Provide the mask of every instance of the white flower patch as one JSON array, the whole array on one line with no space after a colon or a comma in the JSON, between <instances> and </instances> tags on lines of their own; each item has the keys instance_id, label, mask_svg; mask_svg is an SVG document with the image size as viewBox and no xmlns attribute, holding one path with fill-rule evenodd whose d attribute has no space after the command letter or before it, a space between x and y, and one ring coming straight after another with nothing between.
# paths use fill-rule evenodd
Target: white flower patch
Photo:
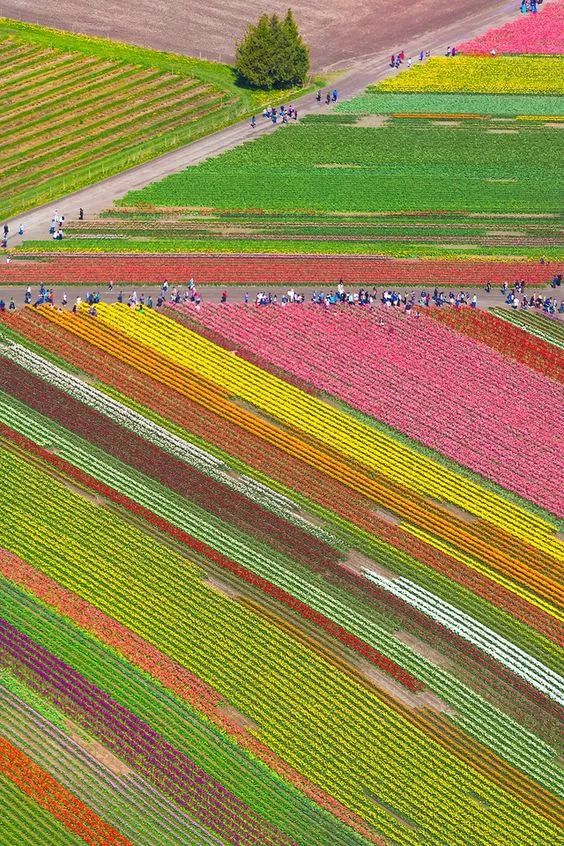
<instances>
[{"instance_id":1,"label":"white flower patch","mask_svg":"<svg viewBox=\"0 0 564 846\"><path fill-rule=\"evenodd\" d=\"M481 650L509 669L515 674L558 703L564 706L564 678L521 649L468 615L416 584L404 578L389 580L370 570L363 570L364 574L368 579L409 604Z\"/></svg>"}]
</instances>

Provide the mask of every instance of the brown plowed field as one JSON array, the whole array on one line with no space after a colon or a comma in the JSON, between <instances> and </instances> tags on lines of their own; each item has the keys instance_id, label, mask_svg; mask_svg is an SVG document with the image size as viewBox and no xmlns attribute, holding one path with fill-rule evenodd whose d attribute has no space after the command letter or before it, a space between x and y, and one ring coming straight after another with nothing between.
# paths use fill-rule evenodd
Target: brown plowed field
<instances>
[{"instance_id":1,"label":"brown plowed field","mask_svg":"<svg viewBox=\"0 0 564 846\"><path fill-rule=\"evenodd\" d=\"M235 40L241 37L248 21L253 21L264 11L283 14L291 4L306 41L311 45L313 69L318 69L390 48L398 50L420 33L428 33L488 9L512 9L517 12L517 1L500 3L489 0L405 0L389 3L379 0L280 0L192 0L188 3L178 3L171 0L133 0L117 3L106 0L59 0L54 4L47 4L40 0L2 0L0 13L5 16L49 26L113 38L165 50L188 54L223 61L233 59Z\"/></svg>"}]
</instances>

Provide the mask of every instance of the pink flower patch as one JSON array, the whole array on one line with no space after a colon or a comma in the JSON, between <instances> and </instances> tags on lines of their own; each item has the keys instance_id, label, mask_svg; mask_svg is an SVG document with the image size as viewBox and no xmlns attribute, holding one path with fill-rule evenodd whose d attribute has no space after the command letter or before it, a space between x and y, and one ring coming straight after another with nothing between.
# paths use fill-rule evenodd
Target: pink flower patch
<instances>
[{"instance_id":1,"label":"pink flower patch","mask_svg":"<svg viewBox=\"0 0 564 846\"><path fill-rule=\"evenodd\" d=\"M460 45L458 49L465 54L488 54L494 51L500 54L533 54L556 55L564 54L564 2L555 2L545 7L541 6L536 14L530 13L520 15L517 19L498 28L492 29L481 36Z\"/></svg>"}]
</instances>

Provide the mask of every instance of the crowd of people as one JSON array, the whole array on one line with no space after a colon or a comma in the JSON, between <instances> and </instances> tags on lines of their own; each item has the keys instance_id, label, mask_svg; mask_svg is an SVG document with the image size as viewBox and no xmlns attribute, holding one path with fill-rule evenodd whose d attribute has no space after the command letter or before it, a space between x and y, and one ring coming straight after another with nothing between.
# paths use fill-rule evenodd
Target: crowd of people
<instances>
[{"instance_id":1,"label":"crowd of people","mask_svg":"<svg viewBox=\"0 0 564 846\"><path fill-rule=\"evenodd\" d=\"M531 13L536 14L538 10L537 7L543 3L543 0L522 0L520 6L520 10L522 14Z\"/></svg>"},{"instance_id":2,"label":"crowd of people","mask_svg":"<svg viewBox=\"0 0 564 846\"><path fill-rule=\"evenodd\" d=\"M64 235L63 231L65 220L64 215L60 215L56 209L51 220L50 228L49 229L49 233L54 240L62 240Z\"/></svg>"},{"instance_id":3,"label":"crowd of people","mask_svg":"<svg viewBox=\"0 0 564 846\"><path fill-rule=\"evenodd\" d=\"M457 309L466 305L474 309L478 308L478 294L461 290L457 293L451 291L447 294L436 287L432 290L423 290L419 293L386 289L379 295L375 287L371 290L362 287L357 291L347 290L342 278L336 287L328 292L314 290L311 295L311 302L328 308L334 305L356 305L372 307L378 304L385 307L400 308L408 314L413 308L417 317L419 308L440 307L448 305ZM533 294L528 297L524 294L526 282L517 280L512 287L504 282L499 291L505 298L505 303L515 309L521 308L525 310L531 308L541 309L548 314L564 314L564 298L559 304L556 296L544 296ZM256 306L283 305L306 302L303 294L291 289L280 297L276 293L260 292L256 295L255 302ZM552 287L559 287L562 278L560 275L553 278ZM483 288L488 295L492 289L492 282L487 282ZM248 303L248 294L245 294L244 303Z\"/></svg>"},{"instance_id":4,"label":"crowd of people","mask_svg":"<svg viewBox=\"0 0 564 846\"><path fill-rule=\"evenodd\" d=\"M376 287L353 290L340 279L335 287L327 291L314 289L309 296L292 288L282 293L260 290L252 297L255 307L282 306L310 302L328 309L337 306L379 307L401 309L405 314L419 316L420 309L449 306L455 308L466 306L476 309L479 305L478 294L462 290L445 292L436 287L419 291L389 288L379 293ZM162 308L166 303L181 304L192 304L199 310L203 298L192 277L185 286L177 285L171 286L166 278L162 283L159 294L155 296L134 290L127 296L120 289L115 298L119 303L123 303L133 310L142 311L146 308ZM516 281L512 286L505 282L498 289L505 303L514 310L536 309L548 315L564 314L564 299L558 300L556 295L527 294L525 281ZM29 285L25 292L25 304L35 306L48 305L64 309L68 304L67 294L63 292L61 299L56 303L54 290L42 284L35 300ZM96 305L103 299L99 291L87 291L84 300L92 316L97 316ZM8 305L0 297L0 312L16 310L15 298L11 297ZM562 274L554 275L550 284L554 290L562 285ZM82 296L77 296L71 310L76 313L82 303ZM225 288L219 295L220 303L228 303L228 292ZM249 291L243 293L243 302L247 307L251 300ZM489 280L484 286L485 293L490 294L494 287ZM111 280L107 285L107 294L114 292L114 284Z\"/></svg>"},{"instance_id":5,"label":"crowd of people","mask_svg":"<svg viewBox=\"0 0 564 846\"><path fill-rule=\"evenodd\" d=\"M390 60L389 67L398 69L405 61L409 69L412 66L413 60L410 56L406 61L404 49L397 54L392 54ZM431 54L430 50L425 51L421 50L418 55L419 61L422 62L425 58L429 58ZM447 55L451 55L451 49L449 46ZM452 48L452 55L454 55L454 48Z\"/></svg>"},{"instance_id":6,"label":"crowd of people","mask_svg":"<svg viewBox=\"0 0 564 846\"><path fill-rule=\"evenodd\" d=\"M274 124L281 123L288 124L292 120L297 121L298 117L298 111L291 105L288 106L283 105L276 107L266 106L262 113L263 118L270 121ZM256 118L254 115L251 119L251 127L256 127Z\"/></svg>"}]
</instances>

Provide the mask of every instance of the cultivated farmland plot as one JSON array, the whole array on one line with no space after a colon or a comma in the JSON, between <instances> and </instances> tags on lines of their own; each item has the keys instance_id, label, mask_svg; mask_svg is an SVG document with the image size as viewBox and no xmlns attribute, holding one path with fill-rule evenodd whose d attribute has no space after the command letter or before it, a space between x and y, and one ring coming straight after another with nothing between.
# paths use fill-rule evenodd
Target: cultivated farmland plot
<instances>
[{"instance_id":1,"label":"cultivated farmland plot","mask_svg":"<svg viewBox=\"0 0 564 846\"><path fill-rule=\"evenodd\" d=\"M7 217L70 192L216 130L257 107L265 95L238 87L232 67L194 59L0 19L0 66L5 93L0 109L0 167L2 171L1 216Z\"/></svg>"},{"instance_id":2,"label":"cultivated farmland plot","mask_svg":"<svg viewBox=\"0 0 564 846\"><path fill-rule=\"evenodd\" d=\"M403 257L560 259L562 255L561 198L564 188L560 163L564 155L563 60L561 56L459 56L430 59L387 79L348 102L340 103L334 112L310 116L299 122L127 195L97 220L71 227L66 245L27 244L29 250L138 252L223 253L366 254Z\"/></svg>"},{"instance_id":3,"label":"cultivated farmland plot","mask_svg":"<svg viewBox=\"0 0 564 846\"><path fill-rule=\"evenodd\" d=\"M554 760L552 714L563 697L556 646L549 635L559 599L555 507L538 474L504 476L492 450L474 474L475 456L458 448L458 465L419 445L397 417L394 430L369 420L361 395L297 367L306 341L324 361L317 319L342 347L360 343L368 318L343 314L333 330L322 312L295 312L301 328L277 335L285 369L312 383L310 393L270 373L268 333L275 326L264 312L239 313L240 320L221 323L229 311L207 310L198 317L231 343L261 356L261 368L169 317L100 305L98 318L48 309L23 316L5 329L0 400L0 432L4 440L3 499L10 504L0 523L3 605L7 618L0 629L0 649L10 688L23 701L45 697L46 718L62 726L69 717L139 777L155 803L173 803L211 835L230 843L313 844L330 808L335 820L332 842L359 843L368 836L367 825L401 843L418 845L413 826L437 843L446 826L450 842L460 842L460 783L489 797L467 824L495 843L500 813L504 827L529 825L531 838L553 835L554 797L563 790ZM125 363L131 372L123 386L132 391L136 371L220 421L277 450L304 467L290 492L268 457L271 476L252 470L257 452L249 452L246 469L229 458L230 440L206 426L213 443L196 445L188 432L104 382L89 385L76 367L81 346L113 358L105 378ZM268 748L269 762L325 809L321 817L286 815L250 792L248 780L238 780L226 756L232 744L206 758L212 738L200 739L154 712L141 669L156 674L167 690L166 708L201 709L260 759ZM306 479L315 472L401 518L397 533L382 525L374 535L363 530L365 505L347 516L333 495L330 508ZM39 758L25 731L6 752L6 760L21 762L26 791L48 776L73 785L90 803L85 770L68 782L51 757ZM123 789L124 814L118 817L100 793L89 826L112 825L142 843L129 786ZM399 354L407 332L413 343L453 344L457 334L446 326L408 323L395 325L393 346ZM97 650L121 644L114 672L86 657L91 643L79 629L60 640L57 612L63 611L83 629L103 639ZM397 635L406 630L442 649L435 626L448 634L448 669L421 654ZM442 807L439 819L400 783L421 766L421 798L431 789ZM342 658L373 668L391 699L346 670ZM461 770L468 753L443 746L445 732L464 733L473 750L473 770ZM412 705L428 692L442 716L396 706L399 689ZM487 675L495 669L502 687L485 699L483 682L469 672L477 661ZM235 724L220 720L223 699L256 728L248 736ZM527 381L554 393L561 384L527 369ZM40 501L50 534L25 523ZM366 562L361 574L351 571L343 558L352 547ZM322 519L323 527L294 519L304 505ZM121 673L146 688L142 699L122 687ZM272 624L279 606L292 616L291 629ZM445 407L439 418L451 438L455 416ZM470 427L476 414L471 399L459 392ZM530 779L542 790L544 814L528 789ZM501 691L510 689L522 705L514 714ZM323 632L323 652L310 648L313 629ZM59 332L73 370L55 353ZM393 366L386 377L390 415L393 411ZM504 390L503 362L497 361L497 393ZM50 614L21 588L55 605ZM503 772L491 770L488 753L505 762ZM147 521L163 540L148 537L138 521ZM94 506L64 479L98 497ZM370 749L387 749L375 771ZM55 512L73 514L70 526L53 520ZM326 403L319 389L333 392L337 406ZM468 333L465 356L479 348ZM438 504L447 500L458 510L453 515ZM223 475L225 465L238 468L236 477ZM553 413L544 402L543 426ZM328 714L339 711L338 731Z\"/></svg>"},{"instance_id":4,"label":"cultivated farmland plot","mask_svg":"<svg viewBox=\"0 0 564 846\"><path fill-rule=\"evenodd\" d=\"M425 61L334 111L321 113L133 194L98 218L66 226L63 242L33 242L0 263L0 284L56 287L51 301L0 309L0 846L501 846L546 846L560 842L564 812L563 742L564 463L559 440L564 402L564 332L557 301L562 264L562 56L538 57L532 33L527 56L474 55ZM238 90L224 67L0 21L0 68L8 81L0 108L0 167L20 202L35 201L59 179L83 179L85 164L115 166L136 147L143 156L177 132L199 132L260 100ZM330 288L346 277L344 298L213 304L183 296L188 278L198 283ZM522 306L478 309L451 298L435 306L414 290L465 290L489 280L494 287L514 285ZM137 293L112 304L92 296L61 304L59 289L75 282L103 291L110 280ZM414 291L413 300L354 296L351 285L370 293L374 285ZM167 277L171 290L155 304L141 290ZM551 297L523 300L552 281ZM10 120L18 126L21 158L14 149Z\"/></svg>"}]
</instances>

